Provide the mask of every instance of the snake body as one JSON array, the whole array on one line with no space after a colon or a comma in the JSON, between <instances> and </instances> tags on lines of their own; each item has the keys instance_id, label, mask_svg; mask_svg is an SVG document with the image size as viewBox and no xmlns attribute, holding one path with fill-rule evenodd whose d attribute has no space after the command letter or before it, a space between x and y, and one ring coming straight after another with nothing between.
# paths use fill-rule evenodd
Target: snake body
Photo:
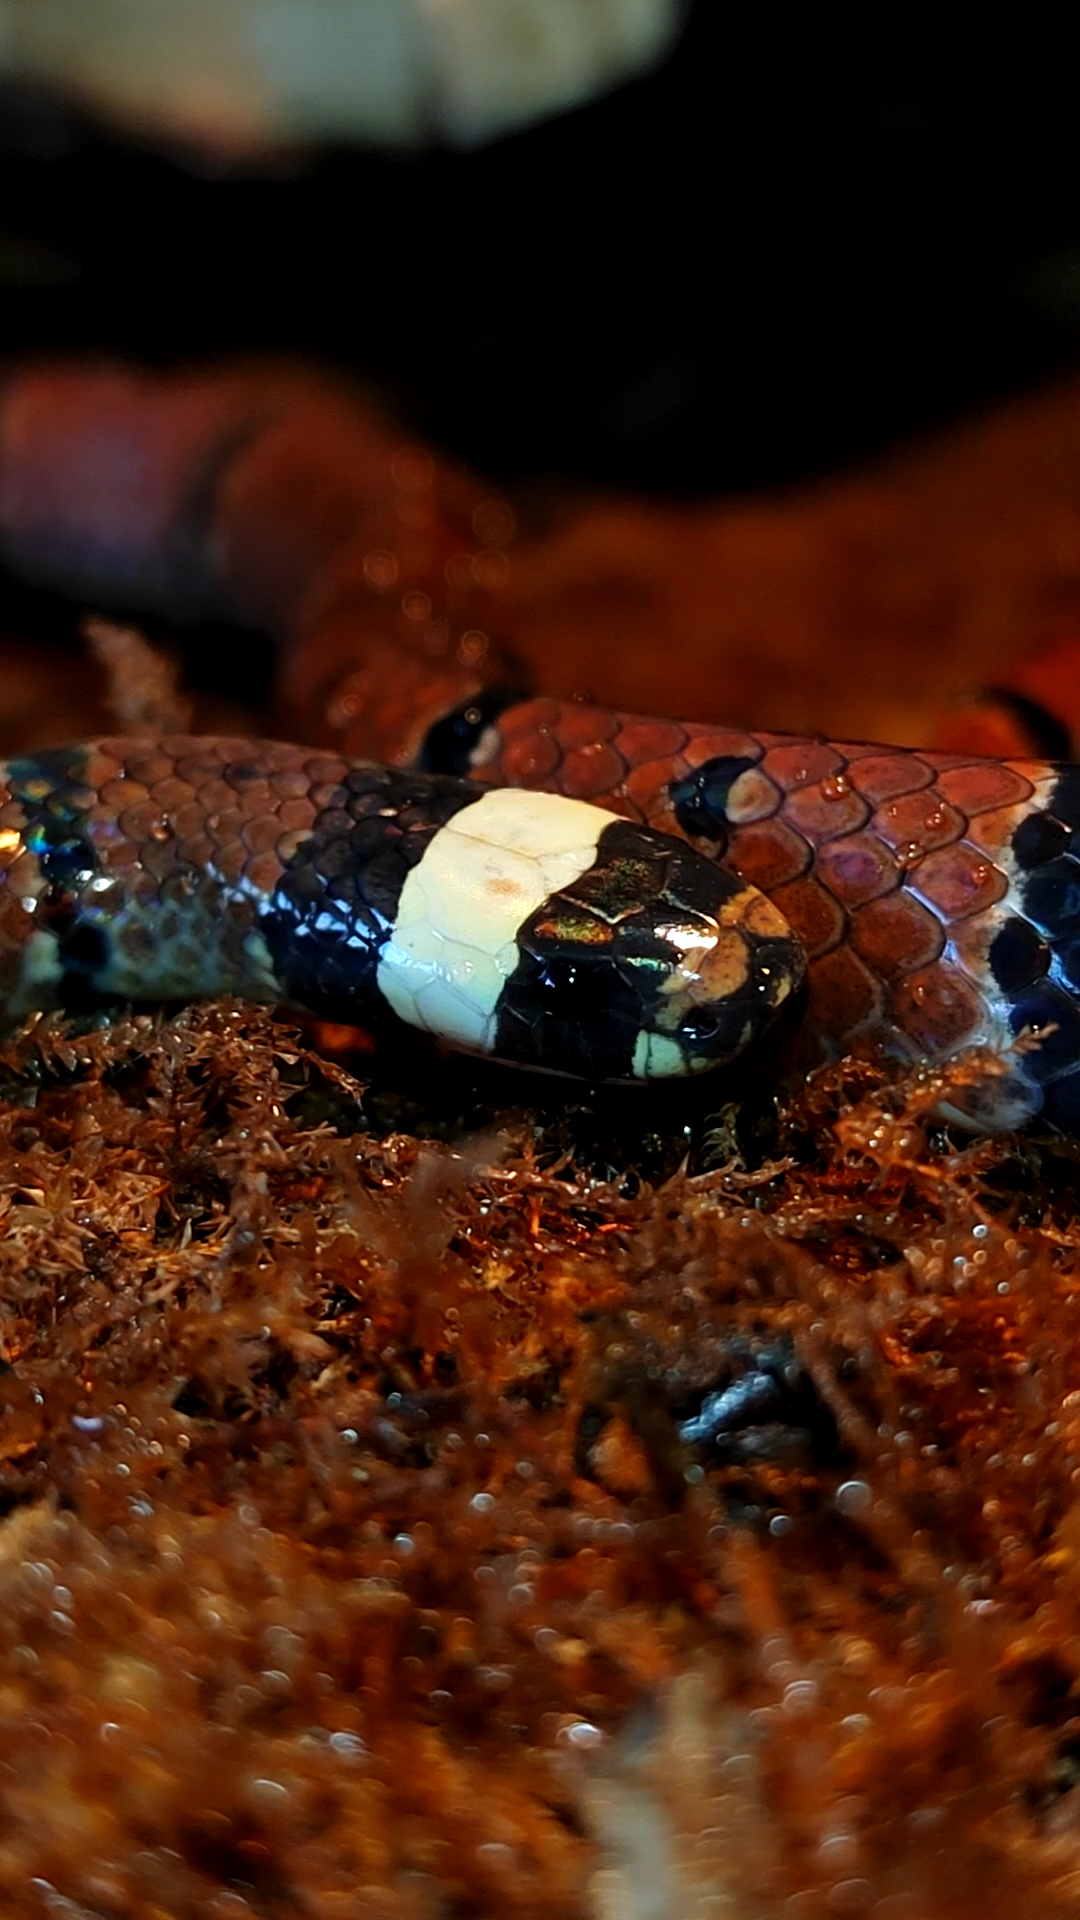
<instances>
[{"instance_id":1,"label":"snake body","mask_svg":"<svg viewBox=\"0 0 1080 1920\"><path fill-rule=\"evenodd\" d=\"M803 954L781 917L755 889L668 837L571 798L484 789L465 780L386 767L263 740L169 736L154 740L109 738L14 759L0 770L0 983L9 1018L45 1007L83 1008L111 1000L186 998L232 992L356 1024L405 1023L468 1051L596 1080L641 1080L696 1072L730 1058L753 1041L803 978Z\"/></svg>"},{"instance_id":2,"label":"snake body","mask_svg":"<svg viewBox=\"0 0 1080 1920\"><path fill-rule=\"evenodd\" d=\"M1040 1112L1062 1128L1080 1125L1080 840L1080 768L1046 761L1004 760L701 726L543 699L515 703L479 726L466 758L476 779L520 782L586 798L689 840L767 896L796 936L809 961L801 1058L819 1062L871 1042L906 1062L946 1060L966 1047L983 1046L1005 1055L1024 1031L1040 1042L973 1101L973 1117L986 1126L1016 1125Z\"/></svg>"},{"instance_id":3,"label":"snake body","mask_svg":"<svg viewBox=\"0 0 1080 1920\"><path fill-rule=\"evenodd\" d=\"M496 648L499 571L476 552L477 492L465 478L403 453L393 432L246 376L187 384L89 372L30 370L11 381L0 415L0 533L10 565L84 594L192 610L221 602L282 635L289 707L343 752L245 742L105 742L8 766L0 826L9 872L0 917L9 1008L96 994L172 996L230 988L348 1018L392 1011L457 1043L593 1078L683 1072L733 1057L807 981L800 1057L819 1060L868 1043L910 1060L942 1060L975 1043L1006 1054L1023 1031L1038 1039L971 1103L979 1125L1013 1125L1037 1114L1072 1129L1080 1113L1080 768L1049 760L986 758L695 725L499 690L513 675ZM452 910L448 830L514 806L499 790L520 790L516 830L550 847L541 796L555 796L579 864L566 880L535 879L521 916L483 927L475 889ZM418 987L443 912L460 913L441 987ZM406 892L422 952L392 980L395 933ZM489 980L477 999L459 991L470 966Z\"/></svg>"}]
</instances>

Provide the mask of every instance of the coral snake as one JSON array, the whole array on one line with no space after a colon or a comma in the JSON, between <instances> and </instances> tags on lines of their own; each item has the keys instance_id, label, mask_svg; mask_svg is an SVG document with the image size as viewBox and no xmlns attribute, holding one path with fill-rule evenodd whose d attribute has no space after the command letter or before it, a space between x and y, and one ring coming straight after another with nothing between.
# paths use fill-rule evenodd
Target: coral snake
<instances>
[{"instance_id":1,"label":"coral snake","mask_svg":"<svg viewBox=\"0 0 1080 1920\"><path fill-rule=\"evenodd\" d=\"M191 618L225 611L280 637L284 703L315 748L220 738L109 739L22 756L0 769L0 982L11 1019L40 1007L233 991L361 1023L406 1021L463 1048L590 1079L643 1080L711 1067L750 1048L782 1007L803 1062L870 1045L907 1060L941 1061L974 1044L1008 1057L1008 1070L972 1092L970 1118L991 1127L1042 1116L1066 1129L1080 1120L1080 769L1063 760L902 749L647 718L521 692L499 631L506 531L477 483L402 443L393 427L259 370L164 378L62 365L14 369L0 393L0 544L12 572L93 600ZM1022 694L1000 700L999 718L1038 725L1042 709ZM1029 1029L1041 1044L1013 1053L1015 1037Z\"/></svg>"}]
</instances>

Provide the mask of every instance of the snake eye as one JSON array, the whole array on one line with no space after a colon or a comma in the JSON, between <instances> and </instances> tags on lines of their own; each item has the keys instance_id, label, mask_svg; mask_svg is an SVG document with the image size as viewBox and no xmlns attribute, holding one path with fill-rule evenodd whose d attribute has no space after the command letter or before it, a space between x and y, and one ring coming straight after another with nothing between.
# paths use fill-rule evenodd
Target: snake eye
<instances>
[{"instance_id":1,"label":"snake eye","mask_svg":"<svg viewBox=\"0 0 1080 1920\"><path fill-rule=\"evenodd\" d=\"M689 1044L707 1043L717 1037L720 1032L723 1022L719 1013L708 1009L699 1009L685 1018L680 1024L680 1035Z\"/></svg>"}]
</instances>

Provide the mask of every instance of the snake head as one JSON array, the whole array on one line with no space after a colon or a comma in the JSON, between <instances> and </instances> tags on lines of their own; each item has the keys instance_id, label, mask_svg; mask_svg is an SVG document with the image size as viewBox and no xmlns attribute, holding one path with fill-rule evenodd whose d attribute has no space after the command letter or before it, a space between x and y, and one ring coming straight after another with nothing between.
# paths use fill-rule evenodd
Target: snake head
<instances>
[{"instance_id":1,"label":"snake head","mask_svg":"<svg viewBox=\"0 0 1080 1920\"><path fill-rule=\"evenodd\" d=\"M764 895L689 848L651 829L614 819L598 834L595 861L576 881L548 899L517 934L521 960L504 993L496 1051L505 1057L605 1080L646 1080L695 1074L723 1065L753 1045L805 978L804 951L783 918Z\"/></svg>"},{"instance_id":2,"label":"snake head","mask_svg":"<svg viewBox=\"0 0 1080 1920\"><path fill-rule=\"evenodd\" d=\"M753 1044L805 978L805 954L786 922L764 895L677 840L573 799L511 790L490 791L449 820L410 875L379 968L379 987L400 1017L450 1042L515 1064L594 1080L635 1081L694 1074L722 1065Z\"/></svg>"}]
</instances>

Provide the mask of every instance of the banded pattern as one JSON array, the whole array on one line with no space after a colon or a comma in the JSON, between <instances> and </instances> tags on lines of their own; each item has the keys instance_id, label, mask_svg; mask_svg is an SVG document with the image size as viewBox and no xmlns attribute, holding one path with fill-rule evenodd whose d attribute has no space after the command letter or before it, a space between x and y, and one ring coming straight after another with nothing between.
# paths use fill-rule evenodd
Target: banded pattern
<instances>
[{"instance_id":1,"label":"banded pattern","mask_svg":"<svg viewBox=\"0 0 1080 1920\"><path fill-rule=\"evenodd\" d=\"M355 973L383 1007L394 1002L390 966L403 967L398 1014L548 1065L574 1058L584 1072L666 1071L735 1052L798 977L797 944L809 955L808 1014L796 1056L799 1064L878 1044L907 1060L946 1057L973 1041L1004 1050L1029 1027L1043 1042L974 1102L976 1123L1002 1126L1040 1112L1067 1129L1080 1125L1080 861L1074 854L1080 773L1040 756L1065 736L1047 717L1076 678L1076 640L1031 667L934 753L700 727L498 691L521 678L503 644L515 638L515 600L505 593L513 546L513 512L478 481L401 440L395 427L320 390L244 369L177 378L54 364L20 368L0 391L0 552L22 577L66 586L85 602L185 614L227 611L282 641L281 691L290 726L365 756L469 775L476 788L541 788L680 837L714 859L732 893L706 910L725 937L681 974L669 950L642 998L656 956L626 903L612 825L596 828L604 880L579 878L553 914L538 906L508 977L506 919L483 914L489 936L480 965L459 943L460 969L419 966L425 938L449 904L436 849L459 813L443 821L397 893L410 933L372 959L372 929L388 919L383 896L359 912L342 871L324 875L321 856L342 862L363 797L331 798L312 826L271 823L251 890L234 850L209 848L222 870L201 878L195 854L214 834L192 827L179 873L164 842L149 850L142 878L119 890L116 933L104 910L116 871L100 853L110 831L126 836L119 793L88 836L83 802L59 828L32 779L108 794L116 770L31 768L8 828L7 858L21 876L0 902L0 945L18 1006L37 996L151 990L144 968L156 925L171 959L156 991L195 991L206 981L338 1008ZM635 857L656 924L701 942L682 917L686 880L674 853ZM197 765L184 804L216 812L221 767ZM284 750L283 774L325 764L298 748ZM730 1016L716 1012L721 984L731 988Z\"/></svg>"},{"instance_id":2,"label":"banded pattern","mask_svg":"<svg viewBox=\"0 0 1080 1920\"><path fill-rule=\"evenodd\" d=\"M803 980L804 957L782 918L761 894L678 842L568 797L486 792L473 782L379 766L261 740L178 737L147 741L114 738L37 754L0 768L0 993L12 1019L41 1007L87 1008L108 1001L181 998L225 992L295 1006L335 1020L380 1025L401 1021L464 1049L591 1079L639 1079L695 1072L719 1064L752 1042Z\"/></svg>"},{"instance_id":3,"label":"banded pattern","mask_svg":"<svg viewBox=\"0 0 1080 1920\"><path fill-rule=\"evenodd\" d=\"M464 722L441 731L478 781L509 782L573 795L684 837L767 895L804 946L808 960L808 1001L800 1057L818 1061L870 1040L906 1061L947 1058L965 1046L985 1045L1003 1052L1027 1029L1042 1042L973 1100L972 1119L985 1126L1017 1125L1039 1112L1063 1128L1080 1125L1080 777L1075 767L807 739L655 720L577 703L537 699L478 716L468 752L463 741Z\"/></svg>"}]
</instances>

